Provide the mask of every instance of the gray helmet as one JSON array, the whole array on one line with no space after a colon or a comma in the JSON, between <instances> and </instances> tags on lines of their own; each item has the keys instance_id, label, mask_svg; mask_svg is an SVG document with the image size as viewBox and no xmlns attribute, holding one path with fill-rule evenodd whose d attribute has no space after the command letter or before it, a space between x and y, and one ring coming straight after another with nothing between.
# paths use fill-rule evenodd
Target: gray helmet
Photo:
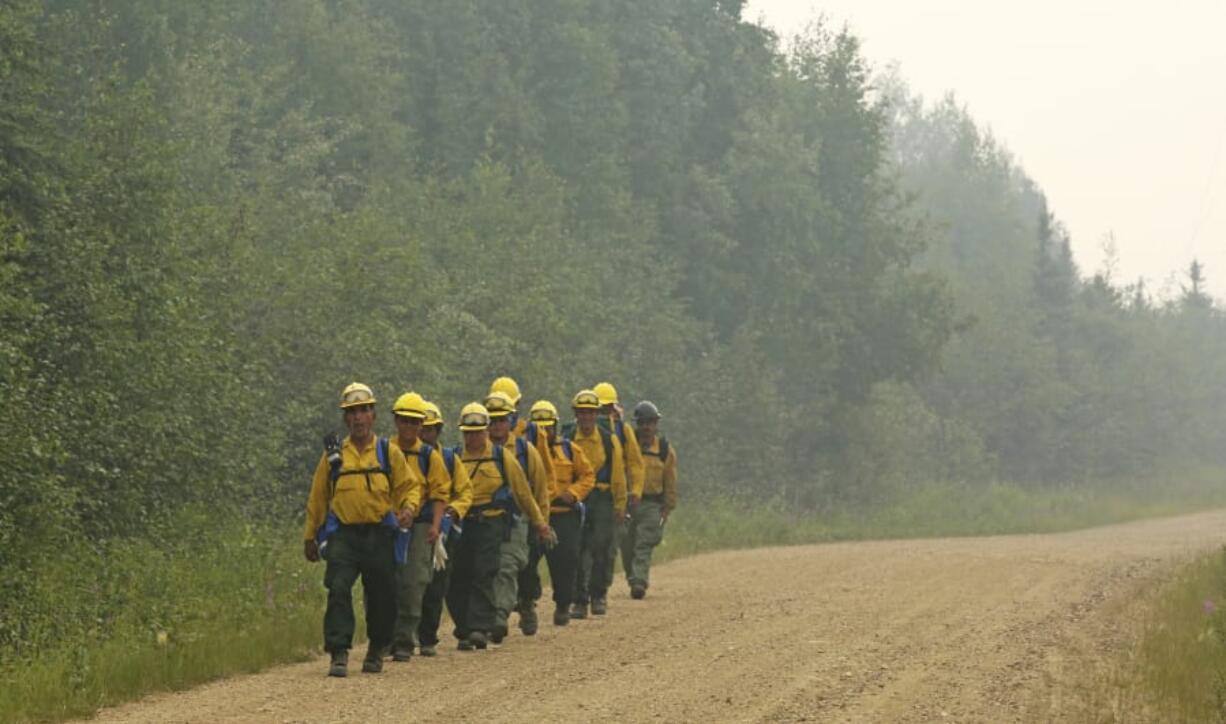
<instances>
[{"instance_id":1,"label":"gray helmet","mask_svg":"<svg viewBox=\"0 0 1226 724\"><path fill-rule=\"evenodd\" d=\"M636 422L657 419L661 417L659 410L653 402L645 400L638 403L633 410L633 416Z\"/></svg>"}]
</instances>

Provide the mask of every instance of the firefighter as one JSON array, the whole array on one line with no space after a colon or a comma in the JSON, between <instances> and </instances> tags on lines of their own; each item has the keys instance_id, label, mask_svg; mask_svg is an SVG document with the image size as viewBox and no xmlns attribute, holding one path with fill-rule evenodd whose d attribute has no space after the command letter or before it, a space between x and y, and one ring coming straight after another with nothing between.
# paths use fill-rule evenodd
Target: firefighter
<instances>
[{"instance_id":1,"label":"firefighter","mask_svg":"<svg viewBox=\"0 0 1226 724\"><path fill-rule=\"evenodd\" d=\"M543 555L548 563L555 606L553 620L554 626L565 626L569 621L569 609L573 600L584 509L583 502L595 487L595 473L582 448L558 436L559 419L556 407L546 399L533 404L529 415L546 439L553 461L554 476L549 498L551 527L556 533L556 544L548 550L538 541L532 546L528 565L520 575L518 608L525 635L535 632L537 619L535 608L542 591L538 563ZM531 632L524 627L525 620L533 623Z\"/></svg>"},{"instance_id":2,"label":"firefighter","mask_svg":"<svg viewBox=\"0 0 1226 724\"><path fill-rule=\"evenodd\" d=\"M623 451L618 436L597 424L600 408L599 399L594 391L585 388L573 396L572 405L576 420L569 432L569 438L585 455L596 472L594 488L585 501L586 513L581 539L580 556L575 595L570 614L571 618L586 619L589 603L592 615L604 615L607 611L607 591L611 583L613 560L615 550L614 529L624 517L627 495L627 486Z\"/></svg>"},{"instance_id":3,"label":"firefighter","mask_svg":"<svg viewBox=\"0 0 1226 724\"><path fill-rule=\"evenodd\" d=\"M635 434L644 458L645 468L644 484L641 500L626 527L621 554L627 565L627 578L633 599L643 599L648 587L652 551L662 540L664 526L677 503L676 480L676 450L665 437L659 434L658 426L661 415L656 405L649 401L641 401L634 409Z\"/></svg>"},{"instance_id":4,"label":"firefighter","mask_svg":"<svg viewBox=\"0 0 1226 724\"><path fill-rule=\"evenodd\" d=\"M408 467L422 488L422 499L427 502L414 520L410 535L405 563L397 569L397 621L394 629L391 654L394 661L402 662L409 661L416 645L417 630L421 620L423 596L432 576L434 546L439 537L444 513L451 496L451 479L440 451L419 437L426 417L426 401L417 392L408 392L398 398L392 408L398 436L393 442L408 463Z\"/></svg>"},{"instance_id":5,"label":"firefighter","mask_svg":"<svg viewBox=\"0 0 1226 724\"><path fill-rule=\"evenodd\" d=\"M325 450L315 470L308 500L304 531L304 555L308 561L326 560L324 583L328 593L324 624L324 644L330 655L329 676L345 677L355 624L352 596L353 583L361 576L366 606L369 643L361 671L374 674L382 671L382 652L390 645L396 614L395 584L397 530L411 525L421 501L421 487L415 484L402 455L393 454L389 441L374 434L375 398L369 387L355 381L342 391L340 405L348 434L342 442L330 434L325 441Z\"/></svg>"},{"instance_id":6,"label":"firefighter","mask_svg":"<svg viewBox=\"0 0 1226 724\"><path fill-rule=\"evenodd\" d=\"M628 495L626 512L628 516L632 515L642 496L644 480L644 461L636 438L623 419L623 409L618 399L618 393L610 382L600 382L591 389L597 394L601 406L598 424L615 434L622 446L628 489ZM626 532L627 520L619 520L614 530L614 551L610 556L616 556L616 549L621 548ZM622 561L626 576L630 576L630 560L623 556ZM612 586L613 566L609 567L606 588Z\"/></svg>"},{"instance_id":7,"label":"firefighter","mask_svg":"<svg viewBox=\"0 0 1226 724\"><path fill-rule=\"evenodd\" d=\"M536 446L523 437L516 437L511 434L515 410L514 402L505 393L496 391L486 397L484 403L490 415L489 439L512 455L527 474L536 502L544 517L548 521L551 483L550 472ZM510 536L501 546L499 571L495 581L496 618L491 638L494 643L501 643L507 633L510 612L515 609L518 598L517 588L519 576L529 563L530 550L535 541L530 539L527 521L519 514L512 516L512 528ZM534 608L527 619L521 611L520 628L527 635L535 634L537 627ZM549 454L547 443L538 436L546 455Z\"/></svg>"},{"instance_id":8,"label":"firefighter","mask_svg":"<svg viewBox=\"0 0 1226 724\"><path fill-rule=\"evenodd\" d=\"M464 466L472 485L472 505L463 519L463 531L457 547L452 576L446 597L448 608L455 622L454 634L462 651L485 648L495 624L496 607L494 581L499 569L501 544L511 535L514 510L519 509L542 538L548 537L549 527L537 504L521 466L507 450L490 442L487 431L491 418L483 404L473 402L462 408L459 425L464 437L459 464Z\"/></svg>"},{"instance_id":9,"label":"firefighter","mask_svg":"<svg viewBox=\"0 0 1226 724\"><path fill-rule=\"evenodd\" d=\"M461 453L460 447L444 448L439 440L445 424L440 410L434 402L426 401L425 414L420 434L421 439L441 451L450 481L450 499L445 509L442 524L447 558L442 568L436 567L423 598L420 623L417 634L420 655L431 658L437 654L438 634L446 594L461 531L459 527L472 502L472 489L465 465L457 464Z\"/></svg>"}]
</instances>

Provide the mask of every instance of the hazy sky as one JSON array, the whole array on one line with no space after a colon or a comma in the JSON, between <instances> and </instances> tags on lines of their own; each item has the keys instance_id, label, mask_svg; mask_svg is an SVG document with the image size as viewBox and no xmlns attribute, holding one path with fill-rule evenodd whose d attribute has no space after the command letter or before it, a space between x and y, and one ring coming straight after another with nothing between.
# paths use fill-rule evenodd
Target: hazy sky
<instances>
[{"instance_id":1,"label":"hazy sky","mask_svg":"<svg viewBox=\"0 0 1226 724\"><path fill-rule=\"evenodd\" d=\"M1211 293L1226 300L1226 0L1174 0L1164 3L1123 0L1039 0L1006 3L977 0L750 0L744 18L763 20L786 38L821 13L861 37L865 54L878 69L895 60L912 89L932 100L951 90L981 124L988 126L1047 194L1050 205L1072 234L1076 257L1085 274L1102 268L1106 235L1113 234L1118 257L1116 279L1130 281L1143 274L1152 291L1174 293L1194 255L1205 264Z\"/></svg>"}]
</instances>

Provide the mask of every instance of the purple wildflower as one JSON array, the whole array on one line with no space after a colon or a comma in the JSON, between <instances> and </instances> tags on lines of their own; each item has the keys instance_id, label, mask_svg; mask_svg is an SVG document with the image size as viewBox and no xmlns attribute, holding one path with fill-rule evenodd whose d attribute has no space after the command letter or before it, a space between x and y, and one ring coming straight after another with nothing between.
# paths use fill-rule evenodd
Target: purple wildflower
<instances>
[{"instance_id":1,"label":"purple wildflower","mask_svg":"<svg viewBox=\"0 0 1226 724\"><path fill-rule=\"evenodd\" d=\"M1217 606L1212 599L1205 599L1202 606L1203 610L1206 615L1211 615L1215 613Z\"/></svg>"}]
</instances>

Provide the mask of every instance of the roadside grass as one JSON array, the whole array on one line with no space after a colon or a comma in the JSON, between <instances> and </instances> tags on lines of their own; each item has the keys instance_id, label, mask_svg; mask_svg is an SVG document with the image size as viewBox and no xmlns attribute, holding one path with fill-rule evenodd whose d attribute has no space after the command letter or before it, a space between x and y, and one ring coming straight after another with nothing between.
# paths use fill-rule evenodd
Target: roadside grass
<instances>
[{"instance_id":1,"label":"roadside grass","mask_svg":"<svg viewBox=\"0 0 1226 724\"><path fill-rule=\"evenodd\" d=\"M824 512L793 511L777 501L741 503L725 500L705 501L686 507L684 501L667 526L663 543L657 549L655 559L662 561L712 550L872 539L949 537L1059 532L1147 518L1161 517L1226 506L1226 471L1205 469L1148 481L1119 481L1078 488L1032 488L1002 483L983 485L934 483L901 493L891 502L873 507L836 507Z\"/></svg>"},{"instance_id":2,"label":"roadside grass","mask_svg":"<svg viewBox=\"0 0 1226 724\"><path fill-rule=\"evenodd\" d=\"M1100 686L1089 694L1090 708L1103 721L1137 721L1226 722L1226 548L1200 558L1178 569L1149 600L1140 618L1135 644L1122 652Z\"/></svg>"},{"instance_id":3,"label":"roadside grass","mask_svg":"<svg viewBox=\"0 0 1226 724\"><path fill-rule=\"evenodd\" d=\"M68 548L39 565L20 601L3 609L20 620L21 643L16 650L6 648L0 661L0 721L58 720L82 715L153 692L182 689L228 675L257 671L272 665L309 658L319 652L324 598L321 566L302 561L297 528L272 528L195 512L170 526L177 534L160 542L134 541ZM902 493L893 502L879 506L800 513L777 502L740 503L725 499L686 501L670 521L656 559L661 562L711 550L866 539L1054 532L1226 505L1220 472L1205 471L1146 483L1118 483L1083 489L1035 489L1003 484L984 486L933 484Z\"/></svg>"}]
</instances>

